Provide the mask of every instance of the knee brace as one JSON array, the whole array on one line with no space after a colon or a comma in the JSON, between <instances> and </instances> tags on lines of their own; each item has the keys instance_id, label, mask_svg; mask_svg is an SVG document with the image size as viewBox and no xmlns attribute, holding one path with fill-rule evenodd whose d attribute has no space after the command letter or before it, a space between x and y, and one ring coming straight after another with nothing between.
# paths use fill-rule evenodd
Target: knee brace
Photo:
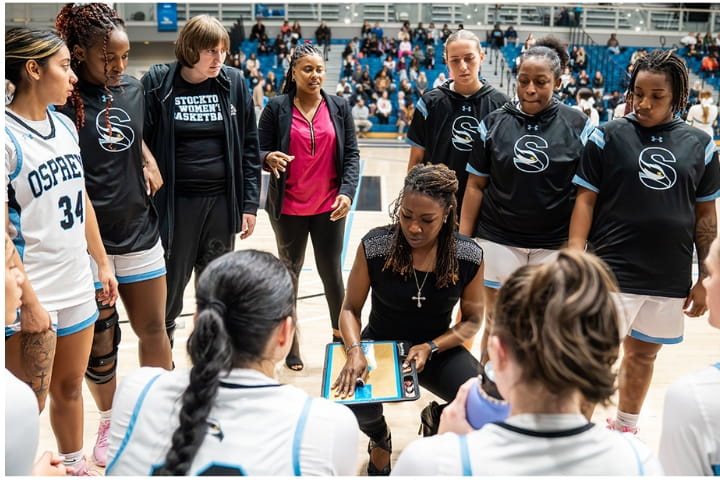
<instances>
[{"instance_id":1,"label":"knee brace","mask_svg":"<svg viewBox=\"0 0 720 480\"><path fill-rule=\"evenodd\" d=\"M113 313L108 317L104 319L98 319L95 323L95 334L113 328L113 345L112 349L109 353L102 355L94 355L91 353L85 375L88 380L96 384L104 384L110 381L114 378L117 367L117 355L118 349L121 339L121 330L118 323L119 317L117 311L113 309ZM97 367L107 366L111 365L110 369L106 371L96 371Z\"/></svg>"}]
</instances>

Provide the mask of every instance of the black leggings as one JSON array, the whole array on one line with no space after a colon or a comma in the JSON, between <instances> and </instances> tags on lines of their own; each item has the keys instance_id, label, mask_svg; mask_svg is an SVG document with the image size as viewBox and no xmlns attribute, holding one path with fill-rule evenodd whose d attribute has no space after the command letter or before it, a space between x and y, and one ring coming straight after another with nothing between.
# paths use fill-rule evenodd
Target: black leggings
<instances>
[{"instance_id":1,"label":"black leggings","mask_svg":"<svg viewBox=\"0 0 720 480\"><path fill-rule=\"evenodd\" d=\"M470 378L479 374L479 362L465 347L459 346L434 355L426 364L424 370L418 374L419 384L448 403L452 401L456 395L460 386ZM358 421L360 430L373 440L380 441L385 438L387 426L383 413L383 403L372 403L374 404L348 405L355 415Z\"/></svg>"},{"instance_id":2,"label":"black leggings","mask_svg":"<svg viewBox=\"0 0 720 480\"><path fill-rule=\"evenodd\" d=\"M308 235L312 242L316 264L328 305L332 329L338 329L338 321L344 295L344 287L342 275L341 255L343 246L345 223L345 217L335 222L330 221L330 212L310 216L281 215L280 219L276 220L270 216L270 221L275 234L279 258L286 263L295 275L294 284L296 296L298 292L298 280L304 261Z\"/></svg>"}]
</instances>

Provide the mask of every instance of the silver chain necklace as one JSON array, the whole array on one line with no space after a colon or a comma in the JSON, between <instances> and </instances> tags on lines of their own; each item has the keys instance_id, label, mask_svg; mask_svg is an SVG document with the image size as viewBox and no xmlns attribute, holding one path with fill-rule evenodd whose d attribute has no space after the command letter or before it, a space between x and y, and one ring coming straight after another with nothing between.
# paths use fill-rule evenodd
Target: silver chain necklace
<instances>
[{"instance_id":1,"label":"silver chain necklace","mask_svg":"<svg viewBox=\"0 0 720 480\"><path fill-rule=\"evenodd\" d=\"M413 274L415 281L417 289L417 295L410 298L417 301L417 309L422 307L421 301L426 300L426 297L422 296L422 290L428 277L430 272L426 272L423 280L421 284L418 281L415 268L413 268Z\"/></svg>"}]
</instances>

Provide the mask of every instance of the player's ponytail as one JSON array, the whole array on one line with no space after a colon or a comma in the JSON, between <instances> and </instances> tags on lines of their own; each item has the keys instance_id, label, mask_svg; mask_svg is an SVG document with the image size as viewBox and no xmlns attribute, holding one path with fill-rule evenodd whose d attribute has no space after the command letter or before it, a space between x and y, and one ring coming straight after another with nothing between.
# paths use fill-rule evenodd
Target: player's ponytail
<instances>
[{"instance_id":1,"label":"player's ponytail","mask_svg":"<svg viewBox=\"0 0 720 480\"><path fill-rule=\"evenodd\" d=\"M221 378L233 368L247 367L262 360L269 342L277 327L293 313L295 296L291 273L273 254L252 250L226 253L210 263L199 278L196 291L198 313L194 330L188 341L188 352L193 365L188 386L183 394L178 427L172 435L172 442L164 464L155 471L156 475L184 475L189 472L194 459L208 432L207 420L215 405Z\"/></svg>"}]
</instances>

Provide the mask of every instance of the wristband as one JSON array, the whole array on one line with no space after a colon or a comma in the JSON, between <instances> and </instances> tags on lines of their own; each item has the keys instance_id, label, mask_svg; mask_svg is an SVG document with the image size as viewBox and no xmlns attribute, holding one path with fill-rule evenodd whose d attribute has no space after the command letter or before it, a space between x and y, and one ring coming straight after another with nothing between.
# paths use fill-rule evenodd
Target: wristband
<instances>
[{"instance_id":1,"label":"wristband","mask_svg":"<svg viewBox=\"0 0 720 480\"><path fill-rule=\"evenodd\" d=\"M361 347L361 343L357 342L355 343L353 343L347 347L346 348L346 354L349 354L350 350L356 347Z\"/></svg>"}]
</instances>

